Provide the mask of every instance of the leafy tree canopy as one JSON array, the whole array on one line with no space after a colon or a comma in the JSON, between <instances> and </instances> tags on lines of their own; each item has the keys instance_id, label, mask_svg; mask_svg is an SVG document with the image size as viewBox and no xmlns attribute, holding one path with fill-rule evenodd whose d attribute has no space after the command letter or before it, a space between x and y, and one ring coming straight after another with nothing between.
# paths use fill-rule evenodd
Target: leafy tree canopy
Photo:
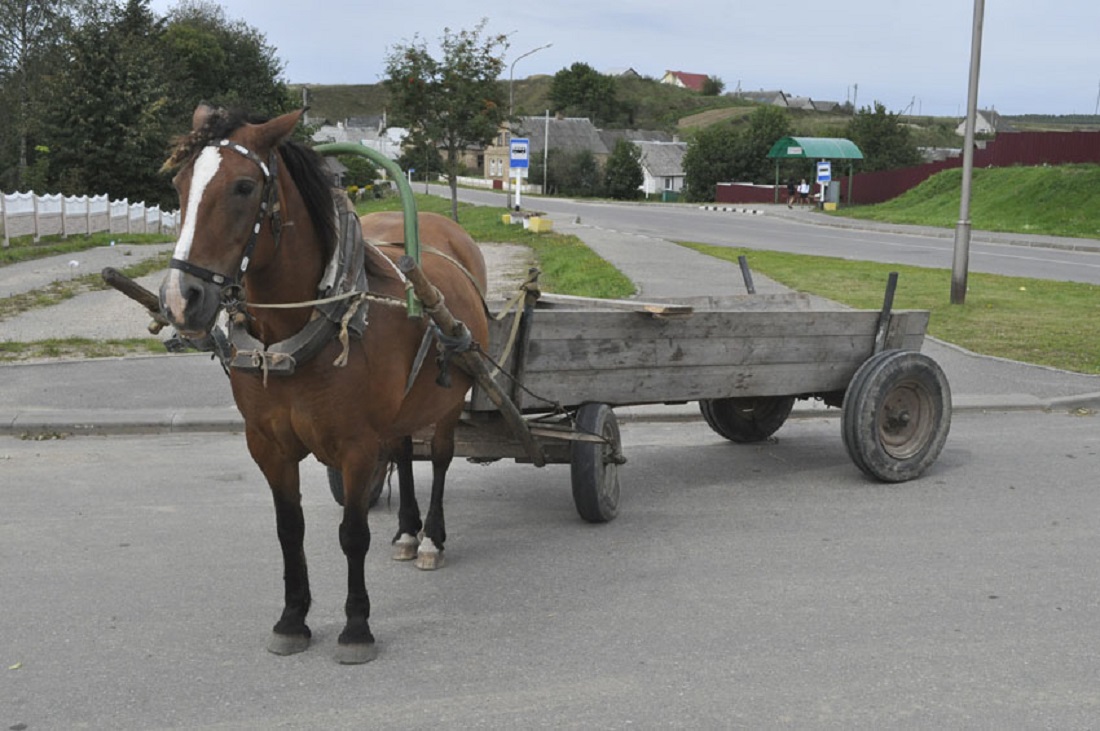
<instances>
[{"instance_id":1,"label":"leafy tree canopy","mask_svg":"<svg viewBox=\"0 0 1100 731\"><path fill-rule=\"evenodd\" d=\"M189 130L192 111L200 101L239 107L261 116L273 116L293 106L281 75L282 66L262 35L242 22L229 20L215 2L184 0L164 18L152 12L149 0L0 0L0 25L14 6L41 6L54 11L50 25L41 27L27 70L41 70L25 105L0 104L0 119L18 121L17 109L32 133L16 136L19 125L0 125L0 172L33 170L35 186L43 193L101 194L171 206L177 202L168 178L158 172L174 136ZM16 77L0 70L0 101L19 98Z\"/></svg>"},{"instance_id":2,"label":"leafy tree canopy","mask_svg":"<svg viewBox=\"0 0 1100 731\"><path fill-rule=\"evenodd\" d=\"M567 116L587 117L598 126L605 125L615 118L617 110L615 78L601 74L585 63L578 62L573 64L567 69L561 69L554 75L549 94L549 99L555 110Z\"/></svg>"},{"instance_id":3,"label":"leafy tree canopy","mask_svg":"<svg viewBox=\"0 0 1100 731\"><path fill-rule=\"evenodd\" d=\"M909 127L901 123L899 114L889 113L883 104L875 102L873 110L867 107L861 108L847 125L845 136L857 145L864 156L861 167L865 171L876 171L916 165L921 162L920 154L911 139Z\"/></svg>"},{"instance_id":4,"label":"leafy tree canopy","mask_svg":"<svg viewBox=\"0 0 1100 731\"><path fill-rule=\"evenodd\" d=\"M641 187L644 181L644 175L641 164L641 152L637 146L628 140L620 139L616 144L606 164L605 171L605 190L610 197L622 200L629 200L639 198L642 194Z\"/></svg>"},{"instance_id":5,"label":"leafy tree canopy","mask_svg":"<svg viewBox=\"0 0 1100 731\"><path fill-rule=\"evenodd\" d=\"M506 89L496 81L504 68L503 56L509 45L506 35L483 36L488 20L483 18L474 29L454 32L446 28L439 44L443 54L437 59L429 51L424 41L416 36L412 42L391 47L386 63L386 78L383 82L389 91L393 116L395 120L421 132L427 138L435 141L445 156L445 170L451 189L453 218L458 219L457 192L457 177L464 167L462 156L467 147L487 145L495 138L507 117Z\"/></svg>"}]
</instances>

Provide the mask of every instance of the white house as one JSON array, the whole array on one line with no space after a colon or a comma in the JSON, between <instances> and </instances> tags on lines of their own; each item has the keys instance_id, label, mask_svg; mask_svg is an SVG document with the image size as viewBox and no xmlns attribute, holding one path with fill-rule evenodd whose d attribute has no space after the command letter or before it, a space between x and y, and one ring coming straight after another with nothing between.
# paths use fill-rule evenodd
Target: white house
<instances>
[{"instance_id":1,"label":"white house","mask_svg":"<svg viewBox=\"0 0 1100 731\"><path fill-rule=\"evenodd\" d=\"M633 143L641 152L640 162L643 173L642 189L647 198L651 196L661 196L666 193L678 193L682 190L684 181L683 159L688 144L681 142L655 142L637 141Z\"/></svg>"}]
</instances>

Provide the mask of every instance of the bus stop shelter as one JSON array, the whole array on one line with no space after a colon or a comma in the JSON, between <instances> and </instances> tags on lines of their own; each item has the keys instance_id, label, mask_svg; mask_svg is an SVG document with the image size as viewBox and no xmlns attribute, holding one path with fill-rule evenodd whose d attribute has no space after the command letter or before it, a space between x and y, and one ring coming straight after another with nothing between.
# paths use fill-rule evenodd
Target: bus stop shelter
<instances>
[{"instance_id":1,"label":"bus stop shelter","mask_svg":"<svg viewBox=\"0 0 1100 731\"><path fill-rule=\"evenodd\" d=\"M780 183L779 174L779 165L781 159L810 159L819 161L848 160L848 203L851 204L852 192L852 161L863 159L863 154L852 141L842 138L823 138L786 136L774 143L766 157L776 159L775 200L778 204Z\"/></svg>"}]
</instances>

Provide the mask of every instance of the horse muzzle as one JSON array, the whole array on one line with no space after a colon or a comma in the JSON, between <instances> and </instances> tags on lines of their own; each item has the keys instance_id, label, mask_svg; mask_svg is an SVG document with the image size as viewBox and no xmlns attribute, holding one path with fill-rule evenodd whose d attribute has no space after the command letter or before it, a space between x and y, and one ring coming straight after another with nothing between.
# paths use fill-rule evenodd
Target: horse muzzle
<instances>
[{"instance_id":1,"label":"horse muzzle","mask_svg":"<svg viewBox=\"0 0 1100 731\"><path fill-rule=\"evenodd\" d=\"M214 283L206 281L190 273L175 269L170 269L160 287L160 301L162 313L181 335L191 339L204 337L213 328L222 302L222 287Z\"/></svg>"}]
</instances>

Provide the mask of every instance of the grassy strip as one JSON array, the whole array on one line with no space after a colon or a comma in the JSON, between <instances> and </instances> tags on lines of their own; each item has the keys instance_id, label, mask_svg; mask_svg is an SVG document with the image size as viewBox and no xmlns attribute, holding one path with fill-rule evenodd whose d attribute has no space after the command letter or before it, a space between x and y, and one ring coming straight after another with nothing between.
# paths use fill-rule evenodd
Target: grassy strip
<instances>
[{"instance_id":1,"label":"grassy strip","mask_svg":"<svg viewBox=\"0 0 1100 731\"><path fill-rule=\"evenodd\" d=\"M104 232L89 236L81 235L74 235L64 239L57 237L44 237L38 242L34 242L30 236L11 239L11 245L7 247L0 247L0 266L58 255L77 253L92 248L107 246L113 241L117 244L127 244L138 245L163 243L171 241L173 237L162 234L113 234Z\"/></svg>"},{"instance_id":2,"label":"grassy strip","mask_svg":"<svg viewBox=\"0 0 1100 731\"><path fill-rule=\"evenodd\" d=\"M86 292L108 289L99 273L91 273L65 280L56 281L44 287L0 299L0 321L5 320L29 310L56 305ZM124 268L121 272L132 279L166 268L170 257L170 252L164 252L158 255Z\"/></svg>"},{"instance_id":3,"label":"grassy strip","mask_svg":"<svg viewBox=\"0 0 1100 731\"><path fill-rule=\"evenodd\" d=\"M139 354L163 354L166 350L159 339L147 338L96 340L84 338L66 338L26 342L0 342L0 363L38 359L115 357ZM0 321L33 309L55 305L87 292L107 289L100 275L96 273L83 275L67 281L58 281L42 288L0 299ZM120 270L127 276L137 278L165 268L171 253L166 252Z\"/></svg>"},{"instance_id":4,"label":"grassy strip","mask_svg":"<svg viewBox=\"0 0 1100 731\"><path fill-rule=\"evenodd\" d=\"M555 233L535 233L518 225L504 224L501 217L508 213L506 208L488 207L459 203L459 219L462 226L476 241L518 244L532 248L541 271L540 284L545 291L571 295L606 298L624 298L636 292L633 282L614 267L597 255L575 236ZM416 194L418 211L450 215L450 200L439 197ZM401 210L400 198L391 197L378 201L370 201L357 207L359 214L383 210Z\"/></svg>"},{"instance_id":5,"label":"grassy strip","mask_svg":"<svg viewBox=\"0 0 1100 731\"><path fill-rule=\"evenodd\" d=\"M0 362L10 362L40 359L118 357L128 355L165 354L165 349L160 340L147 338L95 340L75 337L28 342L0 342Z\"/></svg>"},{"instance_id":6,"label":"grassy strip","mask_svg":"<svg viewBox=\"0 0 1100 731\"><path fill-rule=\"evenodd\" d=\"M931 311L929 334L978 353L1089 374L1100 374L1100 286L1078 283L970 273L965 306L950 305L951 272L947 270L854 261L845 259L684 243L688 247L721 259L736 261L739 255L745 255L753 269L793 289L812 293L860 309L881 309L888 273L898 271L899 282L894 304L896 309L919 309Z\"/></svg>"},{"instance_id":7,"label":"grassy strip","mask_svg":"<svg viewBox=\"0 0 1100 731\"><path fill-rule=\"evenodd\" d=\"M1067 165L1048 167L1022 167L975 169L973 173L970 217L973 228L977 230L1088 238L1100 238L1100 165ZM894 223L953 228L959 219L962 170L954 169L939 173L902 195L881 204L843 209L834 214L853 218Z\"/></svg>"}]
</instances>

